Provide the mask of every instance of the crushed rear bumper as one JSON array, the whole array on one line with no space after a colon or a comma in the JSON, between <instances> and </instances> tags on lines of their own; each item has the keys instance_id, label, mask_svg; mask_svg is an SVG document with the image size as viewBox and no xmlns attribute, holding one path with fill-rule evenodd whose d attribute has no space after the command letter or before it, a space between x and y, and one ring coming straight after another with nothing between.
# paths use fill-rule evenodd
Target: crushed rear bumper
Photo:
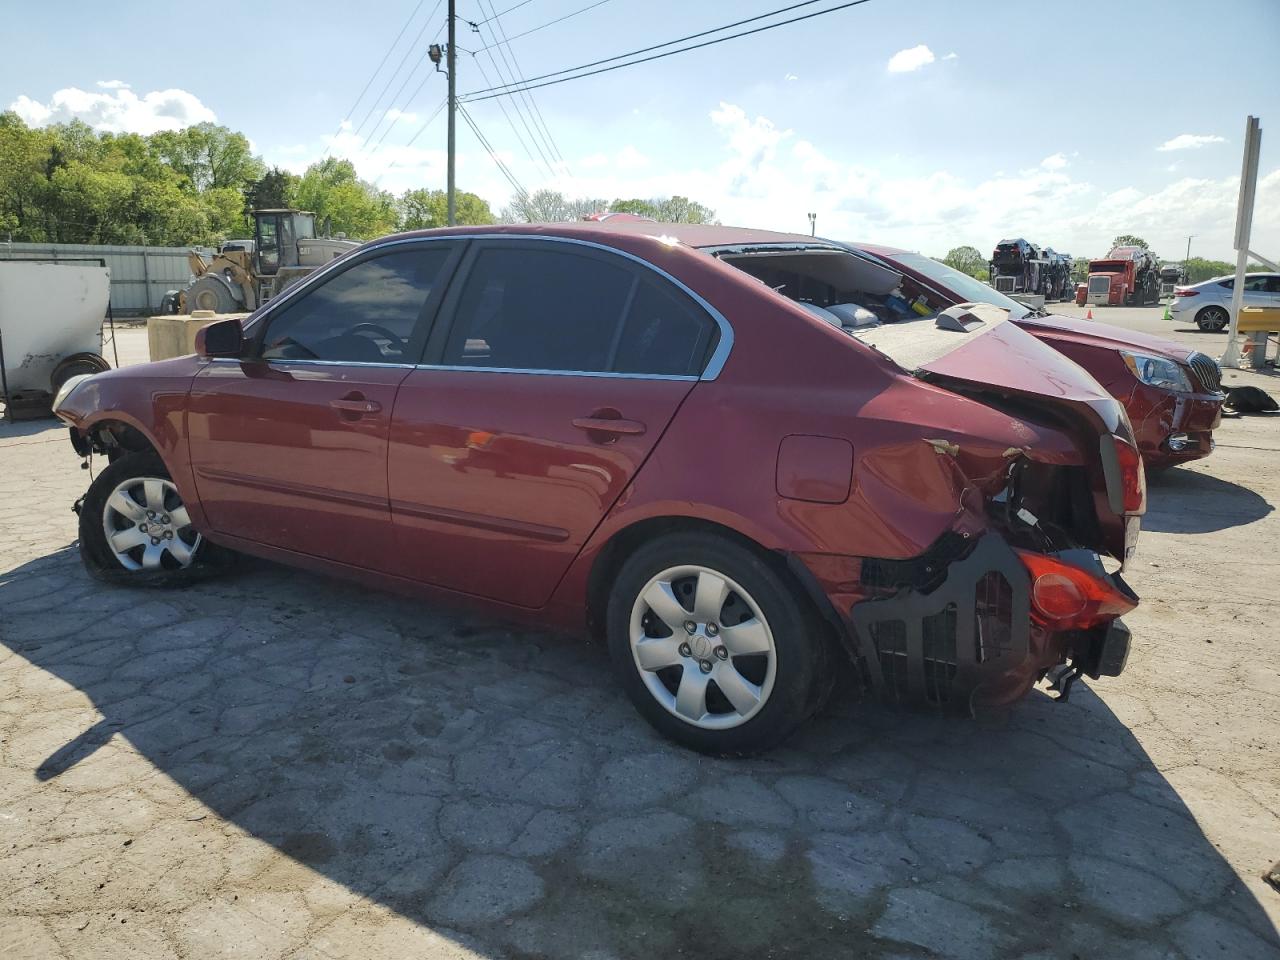
<instances>
[{"instance_id":1,"label":"crushed rear bumper","mask_svg":"<svg viewBox=\"0 0 1280 960\"><path fill-rule=\"evenodd\" d=\"M1023 697L1051 668L1070 663L1073 678L1082 674L1092 677L1119 675L1126 663L1131 635L1120 620L1092 630L1050 632L1032 620L1030 610L1030 576L1014 551L998 533L988 532L966 551L940 564L916 564L908 573L918 582L898 585L895 594L856 602L850 609L859 666L868 685L890 702L922 704L970 713L977 707L1005 705ZM1070 685L1058 688L1064 699Z\"/></svg>"}]
</instances>

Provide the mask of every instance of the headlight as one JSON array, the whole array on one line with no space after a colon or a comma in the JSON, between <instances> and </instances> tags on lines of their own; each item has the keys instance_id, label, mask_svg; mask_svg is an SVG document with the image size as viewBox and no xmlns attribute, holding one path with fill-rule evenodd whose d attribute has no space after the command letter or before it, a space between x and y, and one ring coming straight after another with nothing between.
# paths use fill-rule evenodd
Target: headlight
<instances>
[{"instance_id":1,"label":"headlight","mask_svg":"<svg viewBox=\"0 0 1280 960\"><path fill-rule=\"evenodd\" d=\"M1190 381L1183 369L1177 362L1161 357L1121 351L1125 363L1136 378L1145 384L1160 388L1189 393L1192 389Z\"/></svg>"},{"instance_id":2,"label":"headlight","mask_svg":"<svg viewBox=\"0 0 1280 960\"><path fill-rule=\"evenodd\" d=\"M93 376L92 374L81 374L70 377L61 385L56 394L52 406L52 410L56 414L64 401L74 390L79 384Z\"/></svg>"}]
</instances>

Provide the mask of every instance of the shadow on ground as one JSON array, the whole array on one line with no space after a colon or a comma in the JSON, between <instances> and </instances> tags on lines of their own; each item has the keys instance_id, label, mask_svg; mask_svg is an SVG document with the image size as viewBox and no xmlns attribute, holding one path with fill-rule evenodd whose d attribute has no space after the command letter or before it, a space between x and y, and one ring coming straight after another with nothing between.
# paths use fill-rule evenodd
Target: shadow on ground
<instances>
[{"instance_id":1,"label":"shadow on ground","mask_svg":"<svg viewBox=\"0 0 1280 960\"><path fill-rule=\"evenodd\" d=\"M973 722L886 711L842 701L785 747L757 760L713 761L671 747L653 735L618 694L601 651L573 640L511 630L269 565L179 593L104 588L85 579L70 548L0 576L0 639L11 651L75 689L24 704L9 732L9 770L24 756L19 806L62 802L57 828L34 832L10 852L1 908L68 910L95 867L76 862L51 875L50 846L93 810L123 822L97 829L132 830L112 860L113 877L146 876L151 891L204 885L225 898L301 883L299 864L489 957L842 957L863 956L1262 957L1278 948L1273 927L1128 729L1082 682L1064 706L1038 694L1007 715ZM130 747L228 827L146 820L144 804L110 813L120 746ZM80 690L94 710L67 711Z\"/></svg>"},{"instance_id":2,"label":"shadow on ground","mask_svg":"<svg viewBox=\"0 0 1280 960\"><path fill-rule=\"evenodd\" d=\"M1248 488L1197 470L1175 467L1160 473L1148 475L1148 508L1142 522L1143 530L1168 533L1209 533L1254 522L1268 515L1274 508L1263 496Z\"/></svg>"}]
</instances>

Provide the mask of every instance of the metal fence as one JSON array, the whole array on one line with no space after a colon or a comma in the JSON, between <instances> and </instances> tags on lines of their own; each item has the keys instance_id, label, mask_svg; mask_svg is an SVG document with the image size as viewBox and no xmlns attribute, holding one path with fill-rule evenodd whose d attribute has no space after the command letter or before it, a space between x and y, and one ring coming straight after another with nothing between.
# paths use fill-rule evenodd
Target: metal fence
<instances>
[{"instance_id":1,"label":"metal fence","mask_svg":"<svg viewBox=\"0 0 1280 960\"><path fill-rule=\"evenodd\" d=\"M0 259L70 260L99 259L104 260L111 273L110 295L112 311L115 316L148 315L158 312L165 291L184 287L192 275L186 256L190 248L122 245L58 244L15 242L0 242ZM195 248L208 259L213 252L210 248Z\"/></svg>"}]
</instances>

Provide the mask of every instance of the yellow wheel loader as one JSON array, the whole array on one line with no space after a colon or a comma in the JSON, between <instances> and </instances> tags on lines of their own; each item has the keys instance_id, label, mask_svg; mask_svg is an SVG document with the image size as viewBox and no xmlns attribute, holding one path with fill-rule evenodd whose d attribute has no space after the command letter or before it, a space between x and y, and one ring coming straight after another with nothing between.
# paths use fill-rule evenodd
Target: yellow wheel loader
<instances>
[{"instance_id":1,"label":"yellow wheel loader","mask_svg":"<svg viewBox=\"0 0 1280 960\"><path fill-rule=\"evenodd\" d=\"M194 278L185 289L166 293L164 311L189 314L196 310L210 310L216 313L249 312L321 266L357 247L358 242L341 238L320 237L316 235L314 213L290 209L253 210L254 236L252 240L233 240L225 243L209 262L193 250L188 256Z\"/></svg>"}]
</instances>

